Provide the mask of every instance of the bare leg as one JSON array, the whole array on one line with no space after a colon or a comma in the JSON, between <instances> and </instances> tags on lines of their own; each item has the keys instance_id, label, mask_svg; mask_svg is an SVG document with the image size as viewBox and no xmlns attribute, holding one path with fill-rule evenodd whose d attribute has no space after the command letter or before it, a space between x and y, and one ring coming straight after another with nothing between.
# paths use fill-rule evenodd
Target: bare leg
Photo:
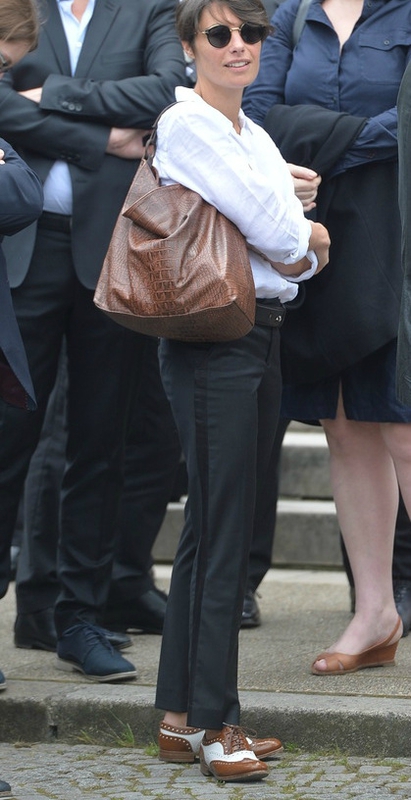
<instances>
[{"instance_id":1,"label":"bare leg","mask_svg":"<svg viewBox=\"0 0 411 800\"><path fill-rule=\"evenodd\" d=\"M167 724L172 726L177 727L187 728L187 713L178 713L166 711L163 722ZM206 738L209 739L213 738L219 734L221 730L206 729ZM193 730L197 730L194 727Z\"/></svg>"},{"instance_id":2,"label":"bare leg","mask_svg":"<svg viewBox=\"0 0 411 800\"><path fill-rule=\"evenodd\" d=\"M347 420L340 397L336 420L322 420L330 451L331 479L339 522L353 572L356 592L356 612L348 627L329 651L356 654L386 638L393 629L398 618L393 598L392 575L392 558L395 523L398 505L398 485L394 465L379 423L372 423ZM324 660L316 661L316 668L325 670L326 664Z\"/></svg>"},{"instance_id":3,"label":"bare leg","mask_svg":"<svg viewBox=\"0 0 411 800\"><path fill-rule=\"evenodd\" d=\"M166 711L164 717L164 722L169 725L176 727L187 727L187 712L183 713L178 713L174 712Z\"/></svg>"}]
</instances>

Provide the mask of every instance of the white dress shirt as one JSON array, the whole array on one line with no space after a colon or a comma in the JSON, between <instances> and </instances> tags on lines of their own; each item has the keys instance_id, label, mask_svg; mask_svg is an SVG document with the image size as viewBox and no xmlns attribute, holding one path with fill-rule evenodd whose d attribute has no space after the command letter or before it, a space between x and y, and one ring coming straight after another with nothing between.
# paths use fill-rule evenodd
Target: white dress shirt
<instances>
[{"instance_id":1,"label":"white dress shirt","mask_svg":"<svg viewBox=\"0 0 411 800\"><path fill-rule=\"evenodd\" d=\"M192 88L176 87L176 103L160 119L158 127L158 143L154 162L163 184L179 183L195 191L236 224L245 237L248 244L273 261L291 265L307 255L313 265L301 277L293 278L282 276L264 257L249 251L257 298L279 298L284 302L294 299L298 292L297 282L312 276L317 268L317 258L313 252L306 253L312 227L305 217L300 200L296 197L290 172L277 147L265 131L240 112L239 119L241 134L237 134L230 120L203 100Z\"/></svg>"},{"instance_id":2,"label":"white dress shirt","mask_svg":"<svg viewBox=\"0 0 411 800\"><path fill-rule=\"evenodd\" d=\"M63 161L55 161L46 179L44 186L44 210L68 215L72 215L72 184L68 164ZM94 10L95 0L89 0L87 7L79 21L73 14L71 8L73 0L57 0L58 6L68 45L72 75L74 75L89 22Z\"/></svg>"}]
</instances>

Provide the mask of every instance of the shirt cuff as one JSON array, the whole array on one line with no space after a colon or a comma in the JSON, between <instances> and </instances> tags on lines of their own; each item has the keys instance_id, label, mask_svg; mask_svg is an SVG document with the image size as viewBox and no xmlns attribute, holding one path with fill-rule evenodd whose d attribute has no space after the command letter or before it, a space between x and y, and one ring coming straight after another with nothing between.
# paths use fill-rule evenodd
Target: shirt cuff
<instances>
[{"instance_id":1,"label":"shirt cuff","mask_svg":"<svg viewBox=\"0 0 411 800\"><path fill-rule=\"evenodd\" d=\"M292 282L297 283L310 278L315 274L318 266L318 259L314 251L309 251L306 253L306 257L311 263L311 267L299 276L287 276L287 279Z\"/></svg>"}]
</instances>

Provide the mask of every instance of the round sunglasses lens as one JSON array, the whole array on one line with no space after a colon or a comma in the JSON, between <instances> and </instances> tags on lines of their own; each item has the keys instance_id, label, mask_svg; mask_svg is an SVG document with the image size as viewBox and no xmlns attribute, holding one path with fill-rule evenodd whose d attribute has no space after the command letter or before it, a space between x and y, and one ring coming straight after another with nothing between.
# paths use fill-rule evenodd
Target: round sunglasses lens
<instances>
[{"instance_id":1,"label":"round sunglasses lens","mask_svg":"<svg viewBox=\"0 0 411 800\"><path fill-rule=\"evenodd\" d=\"M231 33L228 27L224 25L219 25L212 28L207 31L207 37L209 42L213 47L218 48L222 48L226 46L229 42L231 38Z\"/></svg>"},{"instance_id":2,"label":"round sunglasses lens","mask_svg":"<svg viewBox=\"0 0 411 800\"><path fill-rule=\"evenodd\" d=\"M248 24L246 22L241 28L241 35L243 39L246 44L254 44L262 40L264 36L265 30L264 26Z\"/></svg>"}]
</instances>

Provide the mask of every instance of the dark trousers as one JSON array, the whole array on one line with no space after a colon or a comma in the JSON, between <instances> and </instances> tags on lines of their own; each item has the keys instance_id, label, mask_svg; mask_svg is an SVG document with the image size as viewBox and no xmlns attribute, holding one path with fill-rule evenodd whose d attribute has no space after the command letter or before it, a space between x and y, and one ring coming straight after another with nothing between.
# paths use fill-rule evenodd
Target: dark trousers
<instances>
[{"instance_id":1,"label":"dark trousers","mask_svg":"<svg viewBox=\"0 0 411 800\"><path fill-rule=\"evenodd\" d=\"M238 724L240 712L237 687L238 637L247 578L249 552L255 523L255 509L267 487L267 470L272 452L281 394L281 379L279 361L279 328L255 326L251 333L236 342L200 345L162 341L160 345L160 362L162 378L176 421L188 470L189 490L185 524L175 558L162 643L156 700L157 708L188 713L188 725L220 729L224 722Z\"/></svg>"},{"instance_id":2,"label":"dark trousers","mask_svg":"<svg viewBox=\"0 0 411 800\"><path fill-rule=\"evenodd\" d=\"M30 460L38 442L49 397L56 380L58 362L64 336L67 344L68 376L68 426L67 457L61 497L61 530L59 552L59 580L61 589L56 609L56 624L59 634L79 619L94 620L107 599L114 549L114 528L121 488L124 437L133 382L138 374L141 349L140 338L112 322L93 305L93 291L83 287L76 277L72 263L70 233L39 229L34 253L28 274L22 285L13 291L13 301L26 349L39 407L33 414L24 414L2 404L0 412L0 436L2 444L0 458L0 589L3 594L7 587L9 551L19 502Z\"/></svg>"},{"instance_id":3,"label":"dark trousers","mask_svg":"<svg viewBox=\"0 0 411 800\"><path fill-rule=\"evenodd\" d=\"M153 564L152 549L166 512L180 461L181 450L174 420L160 378L157 353L159 341L151 337L142 337L144 346L139 379L133 391L126 437L122 493L116 531L116 548L108 602L111 606L132 602L153 586L151 570ZM60 490L64 471L67 434L66 421L67 369L65 347L60 360L56 384L50 397L40 440L31 462L25 485L21 517L21 537L16 582L17 609L19 613L27 613L54 606L59 588L56 571L57 551L60 523Z\"/></svg>"},{"instance_id":4,"label":"dark trousers","mask_svg":"<svg viewBox=\"0 0 411 800\"><path fill-rule=\"evenodd\" d=\"M281 451L283 440L289 421L280 416L277 426L272 451L266 474L266 490L261 496L259 506L256 510L253 538L250 551L247 588L255 592L272 565L272 559L277 513L277 506L281 468Z\"/></svg>"},{"instance_id":5,"label":"dark trousers","mask_svg":"<svg viewBox=\"0 0 411 800\"><path fill-rule=\"evenodd\" d=\"M164 518L173 489L180 460L181 449L174 419L161 382L158 361L158 339L146 337L142 374L141 389L133 401L126 441L124 472L124 482L116 540L116 551L114 560L108 606L116 606L131 603L153 586L153 581L150 572L153 563L152 549Z\"/></svg>"},{"instance_id":6,"label":"dark trousers","mask_svg":"<svg viewBox=\"0 0 411 800\"><path fill-rule=\"evenodd\" d=\"M59 591L59 582L57 574L57 554L60 526L60 494L65 465L65 454L67 439L67 392L68 388L66 350L64 345L60 356L56 383L50 396L42 429L40 441L32 457L20 504L20 549L18 558L15 584L17 613L31 613L54 607Z\"/></svg>"}]
</instances>

